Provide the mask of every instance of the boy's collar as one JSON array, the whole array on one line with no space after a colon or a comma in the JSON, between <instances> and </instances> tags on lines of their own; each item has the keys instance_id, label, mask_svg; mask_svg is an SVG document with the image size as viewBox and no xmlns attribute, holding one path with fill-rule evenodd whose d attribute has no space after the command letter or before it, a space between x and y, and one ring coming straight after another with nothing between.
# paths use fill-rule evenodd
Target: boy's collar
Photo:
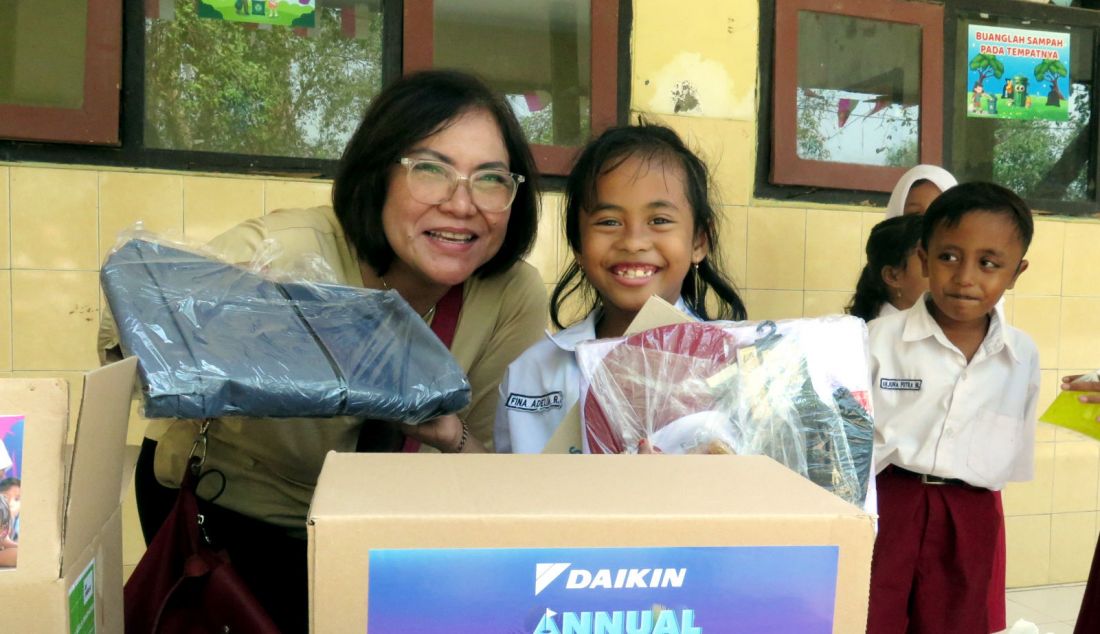
<instances>
[{"instance_id":1,"label":"boy's collar","mask_svg":"<svg viewBox=\"0 0 1100 634\"><path fill-rule=\"evenodd\" d=\"M947 337L928 309L928 303L932 301L930 293L926 293L906 312L905 323L902 334L903 341L916 341L934 336L945 347L956 347ZM980 347L988 357L996 354L1004 347L1014 362L1019 363L1020 358L1006 329L1007 323L1004 312L1004 301L1003 296L991 312L989 328Z\"/></svg>"}]
</instances>

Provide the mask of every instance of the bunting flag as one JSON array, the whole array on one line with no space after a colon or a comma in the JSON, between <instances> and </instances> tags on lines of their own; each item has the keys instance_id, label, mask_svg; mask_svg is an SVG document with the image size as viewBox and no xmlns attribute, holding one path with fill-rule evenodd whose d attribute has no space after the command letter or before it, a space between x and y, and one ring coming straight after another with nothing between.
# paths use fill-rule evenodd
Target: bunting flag
<instances>
[{"instance_id":1,"label":"bunting flag","mask_svg":"<svg viewBox=\"0 0 1100 634\"><path fill-rule=\"evenodd\" d=\"M838 128L843 128L847 122L855 106L859 102L855 100L847 98L843 98L838 101L837 110Z\"/></svg>"},{"instance_id":2,"label":"bunting flag","mask_svg":"<svg viewBox=\"0 0 1100 634\"><path fill-rule=\"evenodd\" d=\"M891 105L890 97L884 96L879 96L875 101L874 107L871 111L867 116L872 116L882 110Z\"/></svg>"},{"instance_id":3,"label":"bunting flag","mask_svg":"<svg viewBox=\"0 0 1100 634\"><path fill-rule=\"evenodd\" d=\"M527 107L530 112L536 112L542 110L544 107L542 100L537 92L529 92L523 94Z\"/></svg>"}]
</instances>

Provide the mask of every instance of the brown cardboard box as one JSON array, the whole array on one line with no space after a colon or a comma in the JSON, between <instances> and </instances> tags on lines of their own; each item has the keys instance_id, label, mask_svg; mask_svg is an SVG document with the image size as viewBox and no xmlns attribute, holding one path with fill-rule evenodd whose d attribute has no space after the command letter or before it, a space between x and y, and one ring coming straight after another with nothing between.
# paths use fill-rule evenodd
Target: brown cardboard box
<instances>
[{"instance_id":1,"label":"brown cardboard box","mask_svg":"<svg viewBox=\"0 0 1100 634\"><path fill-rule=\"evenodd\" d=\"M309 518L310 614L312 632L437 632L623 632L623 620L639 619L655 605L665 606L670 621L643 631L692 633L738 631L861 632L865 629L873 535L872 518L768 458L756 456L508 455L329 454L320 475ZM819 608L813 627L776 626L766 620L788 614L750 614L760 606L784 604L782 595L813 579L807 595ZM581 565L591 557L631 560L625 567ZM797 563L814 553L832 556L832 567ZM651 562L682 556L686 566L661 569ZM647 586L657 597L639 605L630 594ZM481 560L503 565L467 575ZM718 610L724 625L701 627ZM509 621L487 621L509 611L520 614ZM727 582L741 590L718 590Z\"/></svg>"},{"instance_id":2,"label":"brown cardboard box","mask_svg":"<svg viewBox=\"0 0 1100 634\"><path fill-rule=\"evenodd\" d=\"M121 502L123 477L128 468L123 457L136 359L130 359L86 373L73 445L66 445L68 421L68 384L60 379L0 379L0 414L24 416L21 529L17 567L0 571L0 629L11 632L122 632ZM75 603L70 607L70 592ZM70 608L75 621L70 623Z\"/></svg>"}]
</instances>

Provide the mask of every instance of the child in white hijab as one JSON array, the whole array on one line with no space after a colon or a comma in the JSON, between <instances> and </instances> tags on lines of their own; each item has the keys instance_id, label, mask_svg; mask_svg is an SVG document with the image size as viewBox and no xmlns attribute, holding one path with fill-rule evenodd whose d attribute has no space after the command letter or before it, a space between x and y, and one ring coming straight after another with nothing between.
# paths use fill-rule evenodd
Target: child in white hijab
<instances>
[{"instance_id":1,"label":"child in white hijab","mask_svg":"<svg viewBox=\"0 0 1100 634\"><path fill-rule=\"evenodd\" d=\"M921 164L917 165L905 172L895 186L888 203L885 219L912 213L921 214L936 197L944 191L957 184L956 178L943 168L937 166Z\"/></svg>"}]
</instances>

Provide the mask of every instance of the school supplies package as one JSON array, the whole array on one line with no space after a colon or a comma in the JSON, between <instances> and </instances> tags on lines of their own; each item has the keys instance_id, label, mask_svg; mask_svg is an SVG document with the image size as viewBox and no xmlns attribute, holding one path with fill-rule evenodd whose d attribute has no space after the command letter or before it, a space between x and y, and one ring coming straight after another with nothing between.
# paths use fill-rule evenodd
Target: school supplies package
<instances>
[{"instance_id":1,"label":"school supplies package","mask_svg":"<svg viewBox=\"0 0 1100 634\"><path fill-rule=\"evenodd\" d=\"M635 453L644 439L653 452L767 455L853 504L863 505L870 475L873 428L869 399L870 383L865 324L857 318L836 316L785 321L680 323L658 327L621 338L585 342L577 347L578 360L585 380L581 411L586 449L593 453Z\"/></svg>"},{"instance_id":2,"label":"school supplies package","mask_svg":"<svg viewBox=\"0 0 1100 634\"><path fill-rule=\"evenodd\" d=\"M209 418L234 415L257 417L327 417L344 415L416 423L460 410L468 404L470 388L466 378L449 351L397 293L305 281L281 281L270 269L271 256L244 267L142 235L124 243L111 253L101 270L102 285L118 328L123 354L137 356L144 395L144 416L151 418Z\"/></svg>"}]
</instances>

